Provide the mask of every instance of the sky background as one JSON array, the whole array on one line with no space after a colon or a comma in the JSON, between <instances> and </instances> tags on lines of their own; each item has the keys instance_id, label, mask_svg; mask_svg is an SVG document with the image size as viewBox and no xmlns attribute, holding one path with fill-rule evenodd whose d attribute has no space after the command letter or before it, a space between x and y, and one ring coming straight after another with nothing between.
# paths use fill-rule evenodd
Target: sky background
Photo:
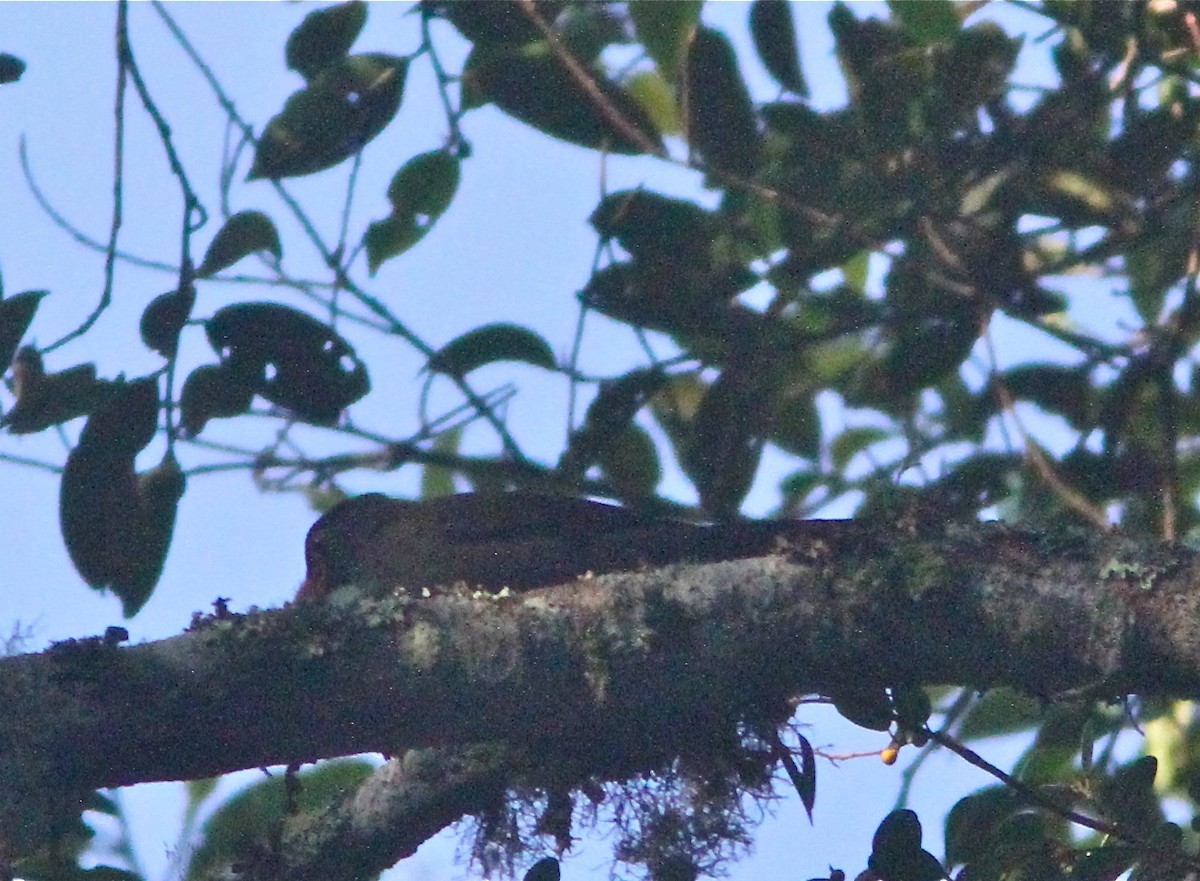
<instances>
[{"instance_id":1,"label":"sky background","mask_svg":"<svg viewBox=\"0 0 1200 881\"><path fill-rule=\"evenodd\" d=\"M602 170L599 154L549 139L488 107L466 116L463 127L474 148L454 204L425 241L369 279L363 269L355 277L435 347L486 321L512 321L538 329L565 358L579 317L574 294L587 281L596 241L586 220L603 192L638 186L715 203L696 174L647 158L610 157ZM38 207L21 175L17 143L24 137L34 177L50 202L87 236L104 241L111 213L115 5L97 3L0 4L0 49L23 58L29 66L21 82L0 89L0 264L6 296L28 289L49 289L31 332L42 346L74 327L93 308L103 286L103 256L73 241ZM176 634L218 595L230 598L232 609L277 605L289 599L303 575L303 537L315 516L301 495L261 494L245 470L195 477L184 498L162 582L142 614L124 623L116 600L84 586L65 555L57 527L57 479L45 470L4 467L5 506L0 509L0 629L27 634L26 650L123 624L136 642ZM852 875L863 867L873 829L893 805L905 761L890 769L873 757L819 765L815 824L810 826L795 797L778 802L758 830L754 854L731 867L731 878L807 879L841 866ZM308 4L176 3L169 9L258 132L301 82L282 62L286 36L314 6ZM226 124L209 90L147 3L130 7L133 50L152 94L172 127L181 158L214 221L196 237L197 261L219 225L217 183ZM177 259L180 198L154 130L130 89L126 125L125 218L120 247L131 253L168 263ZM411 65L400 115L366 151L351 215L354 230L389 213L383 190L405 159L443 144L445 123L427 60ZM119 265L112 306L91 334L49 357L50 370L94 360L102 376L145 374L161 365L137 338L137 320L149 299L175 286L172 274ZM420 358L400 344L343 328L372 370L373 391L356 412L359 422L400 438L414 431ZM508 408L509 421L533 458L552 463L563 446L567 384L538 370L503 366L473 375L479 391L514 380L520 391ZM182 812L182 786L156 783L125 791L139 853L150 878L163 878ZM926 821L927 847L941 854L940 821L957 798L990 780L955 759L937 755L918 778L912 804ZM830 3L795 4L805 72L818 108L837 106L846 96L825 21ZM231 208L265 210L281 228L285 267L296 276L322 278L320 261L302 240L266 181L235 184ZM580 367L586 372L612 374L644 362L632 333L594 315L588 321ZM375 4L354 51L412 52L420 39L410 3ZM329 241L335 239L346 188L346 166L286 183ZM855 729L819 706L799 715L814 746L837 755L883 749L887 736ZM1011 31L1028 33L1015 80L1031 85L1048 81L1046 21L1017 9L1001 8L993 13ZM777 94L748 45L745 2L708 3L704 18L732 37L758 100ZM394 878L464 878L473 874L453 858L460 836L450 831L388 874ZM563 866L567 880L608 876L608 843L590 835ZM286 299L272 289L200 282L197 317L239 299ZM52 431L30 438L0 438L0 453L62 463L67 447ZM1005 362L1058 356L1046 338L1008 336L998 321L997 342ZM420 475L410 467L395 473L355 475L345 487L412 495ZM756 486L746 512L761 515L773 511L785 461L774 455ZM212 438L269 438L273 426L247 418L213 429ZM213 360L199 328L185 332L182 368ZM452 70L462 61L465 44L444 24L434 32ZM1124 316L1095 304L1116 301L1093 286L1089 319L1117 325ZM983 744L988 757L1002 766L1017 754L1019 743ZM665 494L692 500L675 470L663 485ZM212 457L185 446L178 452L186 469ZM884 4L857 3L857 15L886 15ZM258 776L250 771L221 784L224 793ZM1042 426L1044 442L1055 446L1055 426ZM156 462L163 448L152 445L145 464ZM468 445L488 440L480 430L468 435ZM450 390L439 388L434 400L452 402ZM236 269L266 273L249 260Z\"/></svg>"}]
</instances>

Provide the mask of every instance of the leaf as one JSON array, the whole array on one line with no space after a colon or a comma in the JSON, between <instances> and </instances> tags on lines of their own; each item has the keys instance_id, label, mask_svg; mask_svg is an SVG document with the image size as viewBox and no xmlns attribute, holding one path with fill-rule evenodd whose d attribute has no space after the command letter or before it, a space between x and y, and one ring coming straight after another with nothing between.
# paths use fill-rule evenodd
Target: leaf
<instances>
[{"instance_id":1,"label":"leaf","mask_svg":"<svg viewBox=\"0 0 1200 881\"><path fill-rule=\"evenodd\" d=\"M760 432L765 429L759 388L746 385L742 369L727 368L708 388L694 418L690 423L686 442L678 451L680 463L696 486L706 513L715 520L729 519L735 515L752 483L761 457L763 442Z\"/></svg>"},{"instance_id":2,"label":"leaf","mask_svg":"<svg viewBox=\"0 0 1200 881\"><path fill-rule=\"evenodd\" d=\"M88 447L106 457L133 457L150 443L157 431L159 399L157 380L151 376L127 382L115 383L108 397L89 417L80 435L79 445Z\"/></svg>"},{"instance_id":3,"label":"leaf","mask_svg":"<svg viewBox=\"0 0 1200 881\"><path fill-rule=\"evenodd\" d=\"M893 711L891 698L883 687L868 687L862 686L835 691L830 695L834 708L845 718L852 723L870 730L887 731L893 720Z\"/></svg>"},{"instance_id":4,"label":"leaf","mask_svg":"<svg viewBox=\"0 0 1200 881\"><path fill-rule=\"evenodd\" d=\"M0 301L0 373L12 363L20 343L31 323L42 298L47 295L48 291L27 291Z\"/></svg>"},{"instance_id":5,"label":"leaf","mask_svg":"<svg viewBox=\"0 0 1200 881\"><path fill-rule=\"evenodd\" d=\"M601 71L592 68L586 71L588 86L584 85L562 64L545 43L535 43L518 50L475 47L468 59L463 73L464 105L472 108L492 101L503 111L550 136L588 148L625 154L660 153L664 150L659 132L642 107Z\"/></svg>"},{"instance_id":6,"label":"leaf","mask_svg":"<svg viewBox=\"0 0 1200 881\"><path fill-rule=\"evenodd\" d=\"M455 494L456 488L454 478L455 472L449 468L427 462L422 467L420 494L420 499L430 499ZM433 452L450 457L459 453L464 427L460 425L439 434L434 441Z\"/></svg>"},{"instance_id":7,"label":"leaf","mask_svg":"<svg viewBox=\"0 0 1200 881\"><path fill-rule=\"evenodd\" d=\"M312 815L348 797L364 782L375 768L363 759L341 759L322 763L299 773L294 781L282 775L275 775L259 781L226 800L204 824L201 842L193 852L184 876L185 881L192 881L211 876L217 869L252 851L270 838L289 817L289 799L294 798L295 813ZM289 796L289 787L294 787L294 796Z\"/></svg>"},{"instance_id":8,"label":"leaf","mask_svg":"<svg viewBox=\"0 0 1200 881\"><path fill-rule=\"evenodd\" d=\"M901 23L906 33L918 43L929 44L952 40L961 28L961 23L955 10L952 0L920 0L916 3L909 0L887 0L887 4L893 17Z\"/></svg>"},{"instance_id":9,"label":"leaf","mask_svg":"<svg viewBox=\"0 0 1200 881\"><path fill-rule=\"evenodd\" d=\"M610 445L618 443L638 412L649 402L651 394L669 380L667 374L659 368L636 369L618 378L602 382L596 396L589 405L582 425L572 432L567 447L559 461L557 470L569 479L580 479L592 464L597 463Z\"/></svg>"},{"instance_id":10,"label":"leaf","mask_svg":"<svg viewBox=\"0 0 1200 881\"><path fill-rule=\"evenodd\" d=\"M625 90L641 107L661 134L668 135L682 134L683 127L676 96L674 89L658 71L646 70L633 73L625 83Z\"/></svg>"},{"instance_id":11,"label":"leaf","mask_svg":"<svg viewBox=\"0 0 1200 881\"><path fill-rule=\"evenodd\" d=\"M334 166L355 154L381 132L394 117L401 104L408 63L406 59L380 53L349 55L325 66L304 88L290 96L281 112L269 121L260 139L248 180L285 178L311 174Z\"/></svg>"},{"instance_id":12,"label":"leaf","mask_svg":"<svg viewBox=\"0 0 1200 881\"><path fill-rule=\"evenodd\" d=\"M959 800L948 813L945 822L945 855L947 863L953 865L976 862L989 854L993 831L1016 811L1024 807L1021 799L1014 791L1003 785L986 787Z\"/></svg>"},{"instance_id":13,"label":"leaf","mask_svg":"<svg viewBox=\"0 0 1200 881\"><path fill-rule=\"evenodd\" d=\"M57 373L45 374L37 372L27 377L17 377L30 371L21 366L22 353L18 352L14 364L14 384L18 392L16 405L5 415L4 424L12 434L34 433L90 413L104 400L110 386L96 377L95 365L89 364L79 365ZM40 371L40 358L38 358L36 371Z\"/></svg>"},{"instance_id":14,"label":"leaf","mask_svg":"<svg viewBox=\"0 0 1200 881\"><path fill-rule=\"evenodd\" d=\"M204 324L209 341L228 369L257 394L303 420L317 424L333 424L346 407L363 397L370 389L366 367L348 343L328 326L307 314L280 304L264 302L234 304L219 311Z\"/></svg>"},{"instance_id":15,"label":"leaf","mask_svg":"<svg viewBox=\"0 0 1200 881\"><path fill-rule=\"evenodd\" d=\"M872 426L849 427L834 438L830 445L831 464L835 472L844 473L853 458L874 444L892 438L892 433L885 429Z\"/></svg>"},{"instance_id":16,"label":"leaf","mask_svg":"<svg viewBox=\"0 0 1200 881\"><path fill-rule=\"evenodd\" d=\"M821 445L821 422L815 398L809 389L799 395L787 395L776 401L775 412L771 419L768 439L784 451L800 458L815 459L819 457Z\"/></svg>"},{"instance_id":17,"label":"leaf","mask_svg":"<svg viewBox=\"0 0 1200 881\"><path fill-rule=\"evenodd\" d=\"M211 418L226 418L240 415L248 411L255 392L245 377L223 365L203 365L194 369L185 380L180 397L181 426L188 437L196 437Z\"/></svg>"},{"instance_id":18,"label":"leaf","mask_svg":"<svg viewBox=\"0 0 1200 881\"><path fill-rule=\"evenodd\" d=\"M349 1L309 12L288 37L285 47L285 57L288 68L300 73L306 80L311 79L329 64L345 56L363 28L367 18L367 4L361 0Z\"/></svg>"},{"instance_id":19,"label":"leaf","mask_svg":"<svg viewBox=\"0 0 1200 881\"><path fill-rule=\"evenodd\" d=\"M672 83L677 80L685 48L699 23L703 0L674 0L670 2L638 2L628 4L629 16L633 23L636 38L643 45L665 79Z\"/></svg>"},{"instance_id":20,"label":"leaf","mask_svg":"<svg viewBox=\"0 0 1200 881\"><path fill-rule=\"evenodd\" d=\"M653 496L662 478L662 469L656 447L646 430L635 424L630 424L598 451L597 459L605 477L613 486L621 499L627 501L644 499Z\"/></svg>"},{"instance_id":21,"label":"leaf","mask_svg":"<svg viewBox=\"0 0 1200 881\"><path fill-rule=\"evenodd\" d=\"M736 55L727 37L717 31L701 26L696 31L687 49L684 88L688 142L709 168L746 177L753 176L760 163L761 145L753 104L739 68Z\"/></svg>"},{"instance_id":22,"label":"leaf","mask_svg":"<svg viewBox=\"0 0 1200 881\"><path fill-rule=\"evenodd\" d=\"M370 271L373 275L384 261L402 253L424 237L449 206L457 190L460 177L459 160L447 152L440 150L420 154L407 161L395 174L386 193L392 206L392 213L386 220L371 223L364 237Z\"/></svg>"},{"instance_id":23,"label":"leaf","mask_svg":"<svg viewBox=\"0 0 1200 881\"><path fill-rule=\"evenodd\" d=\"M422 10L450 21L468 40L475 43L495 45L519 45L542 39L543 33L518 4L513 2L462 2L458 0L422 0ZM539 18L548 24L554 24L565 4L556 0L535 0L534 7Z\"/></svg>"},{"instance_id":24,"label":"leaf","mask_svg":"<svg viewBox=\"0 0 1200 881\"><path fill-rule=\"evenodd\" d=\"M537 861L523 876L523 881L560 881L561 875L560 861L552 857L547 857Z\"/></svg>"},{"instance_id":25,"label":"leaf","mask_svg":"<svg viewBox=\"0 0 1200 881\"><path fill-rule=\"evenodd\" d=\"M143 312L140 322L140 334L143 342L147 347L172 360L176 355L180 333L190 314L194 304L196 295L195 288L190 285L183 289L170 291L155 297Z\"/></svg>"},{"instance_id":26,"label":"leaf","mask_svg":"<svg viewBox=\"0 0 1200 881\"><path fill-rule=\"evenodd\" d=\"M130 618L143 606L160 574L174 523L174 507L183 490L183 476L173 458L143 486L134 472L134 457L149 443L157 430L158 392L156 379L146 378L116 386L111 395L89 418L74 449L68 455L60 486L60 528L71 560L88 585L100 589L111 588L120 598L125 616Z\"/></svg>"},{"instance_id":27,"label":"leaf","mask_svg":"<svg viewBox=\"0 0 1200 881\"><path fill-rule=\"evenodd\" d=\"M1042 714L1036 700L1007 688L1001 687L988 690L973 706L963 721L958 733L959 737L964 740L978 739L1003 735L1027 730L1037 723Z\"/></svg>"},{"instance_id":28,"label":"leaf","mask_svg":"<svg viewBox=\"0 0 1200 881\"><path fill-rule=\"evenodd\" d=\"M553 351L543 338L529 329L509 323L494 323L473 330L461 335L444 346L429 359L427 369L432 372L461 377L482 366L499 361L518 361L551 370L557 368Z\"/></svg>"},{"instance_id":29,"label":"leaf","mask_svg":"<svg viewBox=\"0 0 1200 881\"><path fill-rule=\"evenodd\" d=\"M789 91L801 97L808 97L808 90L800 67L799 50L791 7L787 0L754 0L750 7L749 21L750 29L755 48L769 73Z\"/></svg>"},{"instance_id":30,"label":"leaf","mask_svg":"<svg viewBox=\"0 0 1200 881\"><path fill-rule=\"evenodd\" d=\"M1095 391L1090 383L1087 370L1056 364L1035 363L1019 365L1004 372L1001 377L1004 384L1015 398L1033 402L1050 414L1061 416L1076 429L1086 429L1095 423L1097 405Z\"/></svg>"},{"instance_id":31,"label":"leaf","mask_svg":"<svg viewBox=\"0 0 1200 881\"><path fill-rule=\"evenodd\" d=\"M236 263L247 255L260 251L268 251L278 259L282 258L282 249L277 229L269 217L262 212L247 210L235 214L228 219L214 237L197 272L198 277L208 278Z\"/></svg>"},{"instance_id":32,"label":"leaf","mask_svg":"<svg viewBox=\"0 0 1200 881\"><path fill-rule=\"evenodd\" d=\"M24 61L16 56L6 53L0 52L0 85L14 82L20 79L26 69L26 65Z\"/></svg>"}]
</instances>

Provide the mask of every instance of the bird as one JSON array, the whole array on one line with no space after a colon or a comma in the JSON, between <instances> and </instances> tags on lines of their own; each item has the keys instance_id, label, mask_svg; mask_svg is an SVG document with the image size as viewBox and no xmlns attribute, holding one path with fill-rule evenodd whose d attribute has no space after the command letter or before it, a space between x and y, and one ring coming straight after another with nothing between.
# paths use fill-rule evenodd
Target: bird
<instances>
[{"instance_id":1,"label":"bird","mask_svg":"<svg viewBox=\"0 0 1200 881\"><path fill-rule=\"evenodd\" d=\"M459 493L418 502L371 493L347 499L332 508L311 527L305 543L307 574L295 598L301 603L324 599L341 586L353 584L375 596L403 588L410 592L461 583L497 594L505 588L516 592L569 581L575 577L681 562L708 562L770 553L787 529L788 521L743 521L725 524L707 524L650 515L590 499L526 491Z\"/></svg>"}]
</instances>

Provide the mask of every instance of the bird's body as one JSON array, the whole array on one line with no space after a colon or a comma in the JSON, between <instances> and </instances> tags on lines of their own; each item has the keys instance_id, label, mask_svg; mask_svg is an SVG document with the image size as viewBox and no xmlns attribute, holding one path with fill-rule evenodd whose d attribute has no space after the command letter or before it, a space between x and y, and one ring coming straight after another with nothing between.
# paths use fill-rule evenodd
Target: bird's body
<instances>
[{"instance_id":1,"label":"bird's body","mask_svg":"<svg viewBox=\"0 0 1200 881\"><path fill-rule=\"evenodd\" d=\"M347 500L332 509L311 528L306 543L307 576L296 598L303 601L322 598L341 585L354 584L373 593L462 583L496 592L505 587L520 590L564 582L588 572L626 571L649 565L736 558L769 552L786 525L781 522L748 522L725 525L707 525L644 515L624 508L583 499L525 492L459 494L416 503L372 493Z\"/></svg>"}]
</instances>

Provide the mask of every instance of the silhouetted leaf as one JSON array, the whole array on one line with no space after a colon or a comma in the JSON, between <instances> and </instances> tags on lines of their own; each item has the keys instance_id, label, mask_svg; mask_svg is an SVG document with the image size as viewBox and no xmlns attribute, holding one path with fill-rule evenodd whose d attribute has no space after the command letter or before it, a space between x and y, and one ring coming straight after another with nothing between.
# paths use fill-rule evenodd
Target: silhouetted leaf
<instances>
[{"instance_id":1,"label":"silhouetted leaf","mask_svg":"<svg viewBox=\"0 0 1200 881\"><path fill-rule=\"evenodd\" d=\"M282 248L276 227L267 215L258 211L249 210L236 213L230 217L214 237L196 274L202 278L208 278L236 263L244 257L259 251L268 251L278 259L282 257Z\"/></svg>"},{"instance_id":2,"label":"silhouetted leaf","mask_svg":"<svg viewBox=\"0 0 1200 881\"><path fill-rule=\"evenodd\" d=\"M456 0L422 0L422 9L448 20L471 42L483 44L501 44L518 45L542 39L542 31L517 2L460 2ZM564 4L555 0L535 0L534 7L539 18L547 24L554 24Z\"/></svg>"},{"instance_id":3,"label":"silhouetted leaf","mask_svg":"<svg viewBox=\"0 0 1200 881\"><path fill-rule=\"evenodd\" d=\"M625 89L628 95L637 102L660 133L664 135L682 134L683 127L675 91L659 72L654 70L634 72L625 83Z\"/></svg>"},{"instance_id":4,"label":"silhouetted leaf","mask_svg":"<svg viewBox=\"0 0 1200 881\"><path fill-rule=\"evenodd\" d=\"M306 79L310 79L332 62L345 56L361 31L367 19L367 4L361 0L350 1L311 11L288 37L285 47L286 66L299 73Z\"/></svg>"},{"instance_id":5,"label":"silhouetted leaf","mask_svg":"<svg viewBox=\"0 0 1200 881\"><path fill-rule=\"evenodd\" d=\"M844 718L857 725L872 730L887 731L893 720L893 712L891 698L883 686L866 688L847 688L837 691L830 695L834 707Z\"/></svg>"},{"instance_id":6,"label":"silhouetted leaf","mask_svg":"<svg viewBox=\"0 0 1200 881\"><path fill-rule=\"evenodd\" d=\"M689 143L700 155L707 167L744 176L753 176L760 162L761 146L754 108L733 49L727 37L717 31L702 26L697 29L687 50L684 87L687 112L687 134Z\"/></svg>"},{"instance_id":7,"label":"silhouetted leaf","mask_svg":"<svg viewBox=\"0 0 1200 881\"><path fill-rule=\"evenodd\" d=\"M440 150L419 154L404 164L392 178L387 194L392 207L392 214L384 220L371 223L364 237L370 272L374 273L384 261L402 253L423 238L449 206L457 189L460 175L459 160L445 151Z\"/></svg>"},{"instance_id":8,"label":"silhouetted leaf","mask_svg":"<svg viewBox=\"0 0 1200 881\"><path fill-rule=\"evenodd\" d=\"M192 853L184 875L185 881L192 881L212 875L217 869L262 846L289 816L289 800L293 799L296 813L316 813L350 796L375 769L371 763L361 759L340 759L321 763L300 773L294 783L281 774L264 778L229 798L205 822L199 844ZM293 794L289 796L289 789L294 786Z\"/></svg>"},{"instance_id":9,"label":"silhouetted leaf","mask_svg":"<svg viewBox=\"0 0 1200 881\"><path fill-rule=\"evenodd\" d=\"M601 383L596 396L588 407L583 423L571 435L566 450L558 462L558 471L569 478L580 478L592 465L597 463L606 448L619 440L630 427L638 411L648 404L651 394L669 380L667 374L659 368L635 370L621 377Z\"/></svg>"},{"instance_id":10,"label":"silhouetted leaf","mask_svg":"<svg viewBox=\"0 0 1200 881\"><path fill-rule=\"evenodd\" d=\"M422 467L420 494L420 499L431 499L453 494L456 490L454 471L441 465L426 462ZM433 445L433 452L450 457L459 454L464 427L461 425L438 434Z\"/></svg>"},{"instance_id":11,"label":"silhouetted leaf","mask_svg":"<svg viewBox=\"0 0 1200 881\"><path fill-rule=\"evenodd\" d=\"M643 45L663 76L671 83L677 80L685 47L698 25L703 4L702 0L674 0L674 2L635 2L629 4L629 14L634 26L636 38Z\"/></svg>"},{"instance_id":12,"label":"silhouetted leaf","mask_svg":"<svg viewBox=\"0 0 1200 881\"><path fill-rule=\"evenodd\" d=\"M261 136L248 179L277 179L311 174L334 166L355 154L386 127L400 107L408 63L406 59L379 53L369 53L346 56L327 65L301 90L289 97L281 113L272 118Z\"/></svg>"},{"instance_id":13,"label":"silhouetted leaf","mask_svg":"<svg viewBox=\"0 0 1200 881\"><path fill-rule=\"evenodd\" d=\"M304 420L320 424L334 423L344 409L370 391L366 368L349 344L325 324L300 311L276 303L240 303L222 309L206 322L206 331L210 344L221 355L222 363L257 394Z\"/></svg>"},{"instance_id":14,"label":"silhouetted leaf","mask_svg":"<svg viewBox=\"0 0 1200 881\"><path fill-rule=\"evenodd\" d=\"M23 74L26 68L25 62L21 59L8 53L0 52L0 85L18 81Z\"/></svg>"},{"instance_id":15,"label":"silhouetted leaf","mask_svg":"<svg viewBox=\"0 0 1200 881\"><path fill-rule=\"evenodd\" d=\"M200 432L211 418L228 418L246 413L252 402L254 391L246 377L224 365L203 365L194 369L185 380L180 397L181 426L189 437L193 437Z\"/></svg>"},{"instance_id":16,"label":"silhouetted leaf","mask_svg":"<svg viewBox=\"0 0 1200 881\"><path fill-rule=\"evenodd\" d=\"M560 881L561 873L559 861L552 857L547 857L536 862L524 875L523 881Z\"/></svg>"},{"instance_id":17,"label":"silhouetted leaf","mask_svg":"<svg viewBox=\"0 0 1200 881\"><path fill-rule=\"evenodd\" d=\"M48 291L27 291L0 301L0 373L11 364L21 341L27 331L42 298L47 295Z\"/></svg>"},{"instance_id":18,"label":"silhouetted leaf","mask_svg":"<svg viewBox=\"0 0 1200 881\"><path fill-rule=\"evenodd\" d=\"M33 350L28 350L37 360L35 370L30 370L21 364L23 350L19 351L14 361L14 385L17 391L17 402L4 417L4 425L13 434L34 433L90 413L103 401L109 390L108 384L97 379L94 364L79 365L57 373L46 374L40 373L40 359Z\"/></svg>"},{"instance_id":19,"label":"silhouetted leaf","mask_svg":"<svg viewBox=\"0 0 1200 881\"><path fill-rule=\"evenodd\" d=\"M477 328L464 334L444 346L430 358L427 367L431 372L462 376L482 366L499 361L517 361L548 369L554 369L556 365L553 351L541 336L526 328L506 323L496 323Z\"/></svg>"},{"instance_id":20,"label":"silhouetted leaf","mask_svg":"<svg viewBox=\"0 0 1200 881\"><path fill-rule=\"evenodd\" d=\"M961 28L961 23L951 0L920 0L920 2L906 2L906 0L888 0L887 4L892 15L901 22L906 32L917 42L926 44L952 40Z\"/></svg>"},{"instance_id":21,"label":"silhouetted leaf","mask_svg":"<svg viewBox=\"0 0 1200 881\"><path fill-rule=\"evenodd\" d=\"M587 71L589 85L585 86L562 64L545 43L535 43L518 50L485 49L478 46L471 54L463 71L464 103L470 108L493 101L501 110L551 136L588 148L627 154L663 151L661 137L642 107L598 69Z\"/></svg>"},{"instance_id":22,"label":"silhouetted leaf","mask_svg":"<svg viewBox=\"0 0 1200 881\"><path fill-rule=\"evenodd\" d=\"M769 73L788 90L797 95L807 98L808 90L800 66L799 51L791 8L787 0L755 0L751 5L749 17L750 30L756 50Z\"/></svg>"},{"instance_id":23,"label":"silhouetted leaf","mask_svg":"<svg viewBox=\"0 0 1200 881\"><path fill-rule=\"evenodd\" d=\"M652 497L662 478L662 468L654 442L643 428L635 424L629 424L598 451L597 460L605 477L612 485L621 499L628 501Z\"/></svg>"},{"instance_id":24,"label":"silhouetted leaf","mask_svg":"<svg viewBox=\"0 0 1200 881\"><path fill-rule=\"evenodd\" d=\"M195 288L189 285L185 289L169 291L154 298L143 312L140 322L140 332L143 343L149 348L169 359L174 358L177 350L180 333L190 314L195 301Z\"/></svg>"},{"instance_id":25,"label":"silhouetted leaf","mask_svg":"<svg viewBox=\"0 0 1200 881\"><path fill-rule=\"evenodd\" d=\"M159 399L157 379L147 377L128 382L113 384L105 400L89 417L80 435L79 445L90 447L103 455L133 457L150 443L157 431Z\"/></svg>"},{"instance_id":26,"label":"silhouetted leaf","mask_svg":"<svg viewBox=\"0 0 1200 881\"><path fill-rule=\"evenodd\" d=\"M986 787L959 800L947 815L945 823L945 854L947 863L952 865L975 862L986 855L991 845L992 833L999 825L1016 811L1024 807L1022 800L1014 791L1003 785Z\"/></svg>"}]
</instances>

